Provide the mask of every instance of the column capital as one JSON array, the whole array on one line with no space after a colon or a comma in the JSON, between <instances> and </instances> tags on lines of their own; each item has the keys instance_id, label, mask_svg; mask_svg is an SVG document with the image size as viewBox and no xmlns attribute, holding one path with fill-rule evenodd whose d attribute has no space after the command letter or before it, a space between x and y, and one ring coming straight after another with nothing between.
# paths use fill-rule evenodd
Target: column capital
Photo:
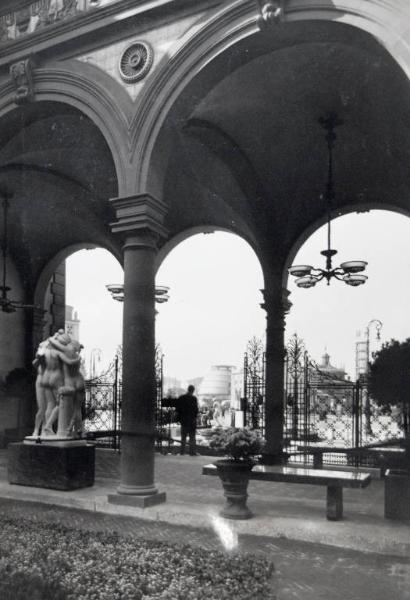
<instances>
[{"instance_id":1,"label":"column capital","mask_svg":"<svg viewBox=\"0 0 410 600\"><path fill-rule=\"evenodd\" d=\"M289 312L292 306L292 304L289 299L290 291L285 288L281 288L280 290L273 291L265 289L260 289L263 295L264 301L260 306L266 311L268 316L272 316L276 313L284 318Z\"/></svg>"},{"instance_id":2,"label":"column capital","mask_svg":"<svg viewBox=\"0 0 410 600\"><path fill-rule=\"evenodd\" d=\"M168 231L163 225L168 208L164 202L155 198L148 194L141 194L139 195L111 199L110 201L116 213L117 220L110 224L111 230L114 234L120 234L127 238L132 237L135 241L142 233L145 237L150 234L159 237L168 238Z\"/></svg>"}]
</instances>

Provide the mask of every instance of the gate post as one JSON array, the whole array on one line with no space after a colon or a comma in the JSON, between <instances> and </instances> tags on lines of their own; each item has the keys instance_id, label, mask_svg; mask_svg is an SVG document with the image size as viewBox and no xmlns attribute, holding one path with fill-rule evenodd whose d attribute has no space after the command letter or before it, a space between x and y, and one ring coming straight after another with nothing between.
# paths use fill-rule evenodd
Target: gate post
<instances>
[{"instance_id":1,"label":"gate post","mask_svg":"<svg viewBox=\"0 0 410 600\"><path fill-rule=\"evenodd\" d=\"M155 262L158 239L167 233L163 225L166 209L165 204L145 194L134 197L113 199L112 203L116 212L117 221L111 225L113 233L121 235L123 240L124 264L123 360L122 389L121 448L121 480L118 490L118 495L109 495L109 501L119 504L131 504L143 507L165 501L165 494L158 493L154 485L155 419L156 392L155 371Z\"/></svg>"},{"instance_id":2,"label":"gate post","mask_svg":"<svg viewBox=\"0 0 410 600\"><path fill-rule=\"evenodd\" d=\"M285 317L291 306L288 299L289 291L280 288L272 291L263 289L264 302L261 306L266 312L267 323L266 328L266 349L265 358L266 362L265 381L265 427L266 449L264 455L264 462L268 464L282 463L286 458L283 453L283 443L285 387L284 375L285 363L285 348L284 341Z\"/></svg>"}]
</instances>

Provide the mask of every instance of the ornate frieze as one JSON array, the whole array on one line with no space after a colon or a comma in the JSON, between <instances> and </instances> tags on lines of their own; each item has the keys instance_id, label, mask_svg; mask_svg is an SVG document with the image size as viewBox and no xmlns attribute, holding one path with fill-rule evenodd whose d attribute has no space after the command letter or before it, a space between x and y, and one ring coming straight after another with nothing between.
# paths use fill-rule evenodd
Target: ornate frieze
<instances>
[{"instance_id":1,"label":"ornate frieze","mask_svg":"<svg viewBox=\"0 0 410 600\"><path fill-rule=\"evenodd\" d=\"M29 3L24 7L7 14L0 15L0 43L14 40L48 26L74 16L80 13L93 9L99 5L99 0L37 0L37 1Z\"/></svg>"}]
</instances>

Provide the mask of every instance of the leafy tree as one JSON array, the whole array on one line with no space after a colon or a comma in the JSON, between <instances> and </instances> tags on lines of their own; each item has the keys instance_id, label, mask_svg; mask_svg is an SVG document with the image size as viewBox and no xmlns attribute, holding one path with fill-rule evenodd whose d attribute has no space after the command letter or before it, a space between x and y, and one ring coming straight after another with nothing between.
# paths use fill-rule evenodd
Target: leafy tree
<instances>
[{"instance_id":1,"label":"leafy tree","mask_svg":"<svg viewBox=\"0 0 410 600\"><path fill-rule=\"evenodd\" d=\"M390 407L396 405L401 407L403 411L403 423L406 434L409 434L410 392L410 337L403 342L399 342L393 339L390 342L383 344L382 348L376 353L374 362L370 364L369 379L368 383L370 396L372 396L379 406Z\"/></svg>"}]
</instances>

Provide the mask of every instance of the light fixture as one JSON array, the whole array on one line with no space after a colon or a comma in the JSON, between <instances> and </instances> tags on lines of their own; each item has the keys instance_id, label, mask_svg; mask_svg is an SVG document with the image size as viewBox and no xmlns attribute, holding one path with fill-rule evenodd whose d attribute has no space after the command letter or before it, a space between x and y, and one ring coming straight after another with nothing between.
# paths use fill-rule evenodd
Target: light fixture
<instances>
[{"instance_id":1,"label":"light fixture","mask_svg":"<svg viewBox=\"0 0 410 600\"><path fill-rule=\"evenodd\" d=\"M124 302L124 284L109 284L105 287L111 294L112 298L120 302ZM169 299L169 287L165 286L155 286L155 302L160 303L166 303Z\"/></svg>"},{"instance_id":2,"label":"light fixture","mask_svg":"<svg viewBox=\"0 0 410 600\"><path fill-rule=\"evenodd\" d=\"M38 308L33 305L25 304L21 301L13 300L8 297L8 292L12 290L7 285L7 271L8 249L8 220L9 200L12 198L13 194L4 184L0 184L0 196L2 197L3 215L3 236L1 245L3 265L2 280L2 284L0 287L0 308L2 312L11 313L16 312L17 309L31 309Z\"/></svg>"},{"instance_id":3,"label":"light fixture","mask_svg":"<svg viewBox=\"0 0 410 600\"><path fill-rule=\"evenodd\" d=\"M351 286L358 286L363 284L367 281L367 276L360 273L366 269L367 262L357 260L341 263L340 267L332 268L332 257L337 254L337 250L331 249L331 216L332 204L335 197L333 177L333 151L334 143L336 139L335 128L344 122L334 113L329 113L326 117L322 117L318 120L321 125L327 132L325 137L328 148L328 177L325 194L325 198L327 205L327 249L322 251L321 254L326 257L326 269L315 268L309 265L293 265L288 270L291 275L296 277L295 283L298 287L305 288L309 288L314 286L321 280L326 278L328 286L332 277L340 280Z\"/></svg>"}]
</instances>

